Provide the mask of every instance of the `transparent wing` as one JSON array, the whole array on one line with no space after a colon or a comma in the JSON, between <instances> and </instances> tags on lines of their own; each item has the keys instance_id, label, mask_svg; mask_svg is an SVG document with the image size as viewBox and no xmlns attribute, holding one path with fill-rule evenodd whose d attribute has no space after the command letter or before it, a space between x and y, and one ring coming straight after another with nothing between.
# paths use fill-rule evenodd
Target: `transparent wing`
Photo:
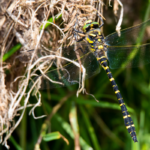
<instances>
[{"instance_id":1,"label":"transparent wing","mask_svg":"<svg viewBox=\"0 0 150 150\"><path fill-rule=\"evenodd\" d=\"M150 63L150 43L147 44L138 46L127 46L123 47L119 46L108 46L107 52L107 56L109 61L109 64L110 68L114 69L118 68L135 67L142 65L144 65Z\"/></svg>"},{"instance_id":2,"label":"transparent wing","mask_svg":"<svg viewBox=\"0 0 150 150\"><path fill-rule=\"evenodd\" d=\"M74 62L78 63L78 66L75 65L75 63L72 63L63 59L58 60L60 61L59 64L61 64L61 67L57 65L57 61L56 60L53 62L54 66L57 69L52 69L45 73L44 76L42 75L39 76L34 79L33 80L30 86L32 86L34 82L38 79L42 78L41 89L54 88L60 87L63 86L67 86L78 83L80 82L82 78L81 73L82 75L82 71L81 66L83 65L86 70L86 78L88 78L94 75L95 74L99 73L100 70L99 65L96 58L92 52L91 53L87 43L83 41L83 42L76 43L75 46L65 48L65 46L62 50L63 52L62 56L71 60L74 60ZM51 80L48 80L49 79Z\"/></svg>"},{"instance_id":3,"label":"transparent wing","mask_svg":"<svg viewBox=\"0 0 150 150\"><path fill-rule=\"evenodd\" d=\"M147 20L147 21L135 26L125 29L121 30L121 36L119 37L117 32L111 34L107 36L106 35L105 42L106 44L110 46L116 46L131 45L136 45L138 41L138 37L139 39L140 37L143 33L143 32L147 26L150 26L150 20Z\"/></svg>"}]
</instances>

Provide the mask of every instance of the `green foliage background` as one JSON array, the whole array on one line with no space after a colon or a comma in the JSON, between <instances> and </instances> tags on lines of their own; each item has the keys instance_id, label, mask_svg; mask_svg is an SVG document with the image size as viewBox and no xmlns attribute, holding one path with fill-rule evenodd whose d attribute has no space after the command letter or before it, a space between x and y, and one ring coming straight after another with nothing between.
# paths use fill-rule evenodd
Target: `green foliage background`
<instances>
[{"instance_id":1,"label":"green foliage background","mask_svg":"<svg viewBox=\"0 0 150 150\"><path fill-rule=\"evenodd\" d=\"M40 147L43 150L61 150L59 149L67 150L71 150L75 148L73 131L69 119L69 115L73 119L78 121L73 123L74 130L79 131L79 136L81 149L86 150L92 148L95 150L146 150L150 149L150 77L150 69L149 64L143 67L113 70L111 70L119 87L119 88L133 120L135 125L138 143L133 142L125 127L120 108L108 78L104 70L101 70L100 74L98 74L90 79L86 80L86 86L87 92L93 94L100 102L96 102L93 97L89 95L81 94L77 98L76 95L78 85L74 85L70 87L61 88L44 91L42 91L42 107L36 108L35 115L40 116L44 114L50 115L55 106L59 104L60 108L54 113L52 117L35 120L33 117L28 115L30 108L27 110L21 123L10 139L8 144L11 146L11 149L25 149L29 150L33 149L40 135L45 136L46 134L58 131L55 139L48 142L43 138ZM150 0L141 1L139 2L135 1L135 7L133 6L128 9L132 9L132 14L128 14L125 10L123 20L122 29L134 25L132 24L138 20L145 21L143 20L150 18ZM109 8L103 12L106 19L103 29L105 36L115 31L115 18L111 18L111 22L107 23L107 19L109 20L113 8ZM69 146L62 138L58 136L60 132L69 142ZM31 103L35 102L35 98L31 96L30 101ZM123 7L129 7L125 3ZM5 149L4 147L0 146L0 149ZM55 135L48 135L48 137L53 136Z\"/></svg>"}]
</instances>

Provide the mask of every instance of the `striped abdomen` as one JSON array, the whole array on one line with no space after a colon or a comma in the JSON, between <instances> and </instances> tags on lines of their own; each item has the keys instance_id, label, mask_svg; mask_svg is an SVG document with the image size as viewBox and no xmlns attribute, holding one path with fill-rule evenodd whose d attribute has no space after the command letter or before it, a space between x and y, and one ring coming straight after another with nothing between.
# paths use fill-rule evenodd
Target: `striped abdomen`
<instances>
[{"instance_id":1,"label":"striped abdomen","mask_svg":"<svg viewBox=\"0 0 150 150\"><path fill-rule=\"evenodd\" d=\"M99 57L101 58L97 58L97 59L100 63L102 67L103 67L106 72L111 83L117 97L118 101L120 105L123 116L124 122L126 127L132 138L134 142L137 142L137 138L136 136L134 124L128 112L122 97L120 91L119 92L118 87L112 75L112 74L109 69L107 62L107 58L104 56Z\"/></svg>"}]
</instances>

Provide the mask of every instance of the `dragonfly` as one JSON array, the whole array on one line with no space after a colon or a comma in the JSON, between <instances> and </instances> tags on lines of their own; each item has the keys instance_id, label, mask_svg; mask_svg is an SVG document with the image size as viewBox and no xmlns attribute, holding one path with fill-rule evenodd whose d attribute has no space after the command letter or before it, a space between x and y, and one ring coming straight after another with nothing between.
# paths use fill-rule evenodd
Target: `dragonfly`
<instances>
[{"instance_id":1,"label":"dragonfly","mask_svg":"<svg viewBox=\"0 0 150 150\"><path fill-rule=\"evenodd\" d=\"M115 93L121 109L125 125L134 142L138 142L137 138L134 124L132 119L126 107L122 96L117 85L109 68L114 69L132 67L136 67L150 63L150 43L146 43L142 45L140 40L143 35L145 28L150 25L150 20L126 29L121 30L120 36L115 32L105 37L104 36L101 31L101 28L104 24L101 18L102 24L100 24L91 20L86 20L83 27L82 31L77 31L79 30L74 29L77 34L81 33L84 36L80 39L76 41L75 46L63 47L63 57L68 58L75 61L84 66L86 70L86 79L100 72L100 65L105 70L108 77L112 85L113 89ZM68 86L73 84L80 83L79 78L79 74L82 73L82 69L70 62L65 61L64 59L60 60L62 67L58 66L56 61L57 60L53 59L53 64L55 64L56 68L49 71L44 74L51 79L50 88L56 88L62 86ZM51 81L54 80L63 84L57 84ZM42 82L44 88L49 88L44 84L47 82ZM109 61L109 66L108 64Z\"/></svg>"}]
</instances>

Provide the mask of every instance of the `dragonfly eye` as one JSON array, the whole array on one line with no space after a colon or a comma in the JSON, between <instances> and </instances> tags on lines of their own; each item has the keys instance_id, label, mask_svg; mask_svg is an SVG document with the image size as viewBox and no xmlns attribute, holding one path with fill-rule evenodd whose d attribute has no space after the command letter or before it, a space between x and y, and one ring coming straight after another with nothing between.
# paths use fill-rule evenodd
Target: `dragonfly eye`
<instances>
[{"instance_id":1,"label":"dragonfly eye","mask_svg":"<svg viewBox=\"0 0 150 150\"><path fill-rule=\"evenodd\" d=\"M90 25L92 22L92 20L87 20L86 22L85 20L84 26L88 24Z\"/></svg>"},{"instance_id":2,"label":"dragonfly eye","mask_svg":"<svg viewBox=\"0 0 150 150\"><path fill-rule=\"evenodd\" d=\"M84 23L83 30L85 33L92 29L97 28L99 27L99 23L97 22L92 22L92 20L88 20Z\"/></svg>"},{"instance_id":3,"label":"dragonfly eye","mask_svg":"<svg viewBox=\"0 0 150 150\"><path fill-rule=\"evenodd\" d=\"M89 20L85 21L83 28L83 30L86 34L87 30L88 32L92 23L92 20Z\"/></svg>"}]
</instances>

